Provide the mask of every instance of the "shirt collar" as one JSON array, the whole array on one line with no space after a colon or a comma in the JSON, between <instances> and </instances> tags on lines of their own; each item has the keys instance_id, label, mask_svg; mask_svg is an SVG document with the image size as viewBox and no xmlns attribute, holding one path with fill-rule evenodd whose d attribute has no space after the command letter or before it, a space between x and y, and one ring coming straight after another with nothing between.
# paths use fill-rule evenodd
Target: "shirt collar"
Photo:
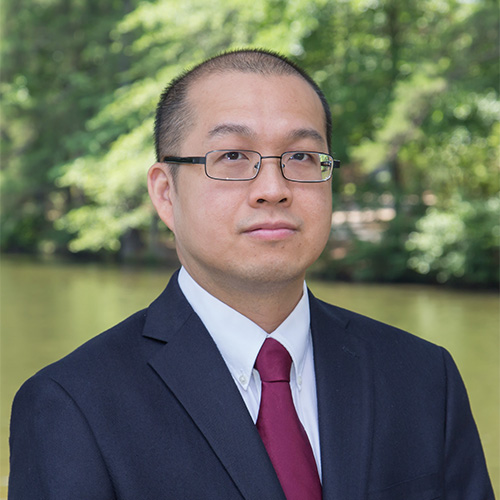
<instances>
[{"instance_id":1,"label":"shirt collar","mask_svg":"<svg viewBox=\"0 0 500 500\"><path fill-rule=\"evenodd\" d=\"M294 370L294 378L300 389L305 359L307 350L312 348L310 329L310 315L307 288L304 281L303 294L298 304L281 325L269 335L265 331L252 321L213 296L196 283L183 266L178 275L179 286L188 301L202 321L215 342L231 373L237 382L246 390L251 379L253 369L257 355L265 339L270 336L280 342L288 351L292 358Z\"/></svg>"}]
</instances>

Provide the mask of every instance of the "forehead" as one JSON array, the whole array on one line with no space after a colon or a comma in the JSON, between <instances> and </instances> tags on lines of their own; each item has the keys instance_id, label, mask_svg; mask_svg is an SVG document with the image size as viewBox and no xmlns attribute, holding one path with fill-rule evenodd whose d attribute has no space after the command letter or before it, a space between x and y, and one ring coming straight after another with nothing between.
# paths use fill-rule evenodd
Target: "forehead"
<instances>
[{"instance_id":1,"label":"forehead","mask_svg":"<svg viewBox=\"0 0 500 500\"><path fill-rule=\"evenodd\" d=\"M326 119L321 102L311 85L298 75L266 75L238 72L225 72L205 76L193 83L188 93L188 102L190 113L194 118L192 128L186 139L195 136L198 141L205 140L209 142L215 136L230 133L234 135L251 136L256 139L264 137L268 139L296 131L306 130L315 131L321 140L326 143Z\"/></svg>"}]
</instances>

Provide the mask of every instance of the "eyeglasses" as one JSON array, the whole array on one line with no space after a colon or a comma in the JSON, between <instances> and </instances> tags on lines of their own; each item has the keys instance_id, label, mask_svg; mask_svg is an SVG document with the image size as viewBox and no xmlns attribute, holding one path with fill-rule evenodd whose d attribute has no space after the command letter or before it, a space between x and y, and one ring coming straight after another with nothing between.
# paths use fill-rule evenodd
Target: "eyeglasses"
<instances>
[{"instance_id":1,"label":"eyeglasses","mask_svg":"<svg viewBox=\"0 0 500 500\"><path fill-rule=\"evenodd\" d=\"M205 156L185 157L167 156L163 158L163 163L196 164L205 164L205 174L211 179L227 181L247 181L256 178L260 170L263 159L273 158L280 159L281 172L284 178L292 182L313 183L324 182L331 179L333 168L340 168L340 161L335 159L329 154L307 151L300 151L286 152L279 156L262 156L259 152L248 150L215 150L208 152Z\"/></svg>"}]
</instances>

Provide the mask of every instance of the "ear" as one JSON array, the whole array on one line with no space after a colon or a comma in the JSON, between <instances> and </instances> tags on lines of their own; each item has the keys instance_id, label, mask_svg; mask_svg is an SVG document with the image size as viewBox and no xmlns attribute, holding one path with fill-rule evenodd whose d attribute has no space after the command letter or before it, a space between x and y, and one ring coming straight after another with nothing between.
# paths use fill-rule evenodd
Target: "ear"
<instances>
[{"instance_id":1,"label":"ear","mask_svg":"<svg viewBox=\"0 0 500 500\"><path fill-rule=\"evenodd\" d=\"M161 220L175 233L175 228L173 210L173 202L176 194L173 180L168 165L161 163L156 163L148 170L148 191L152 202Z\"/></svg>"}]
</instances>

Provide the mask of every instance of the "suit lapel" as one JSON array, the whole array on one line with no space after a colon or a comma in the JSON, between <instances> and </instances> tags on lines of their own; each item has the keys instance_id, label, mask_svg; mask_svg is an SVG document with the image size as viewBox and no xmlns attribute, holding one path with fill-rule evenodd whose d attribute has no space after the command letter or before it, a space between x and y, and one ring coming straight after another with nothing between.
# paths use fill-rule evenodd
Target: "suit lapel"
<instances>
[{"instance_id":1,"label":"suit lapel","mask_svg":"<svg viewBox=\"0 0 500 500\"><path fill-rule=\"evenodd\" d=\"M367 346L349 330L349 320L339 308L335 314L331 306L326 306L311 295L311 328L313 340L317 389L322 468L323 496L324 500L344 498L351 500L362 500L367 498L366 487L370 456L370 445L372 441L373 409L372 401L373 393L370 368L371 364Z\"/></svg>"},{"instance_id":2,"label":"suit lapel","mask_svg":"<svg viewBox=\"0 0 500 500\"><path fill-rule=\"evenodd\" d=\"M284 498L280 485L263 444L241 396L213 340L184 297L177 284L177 275L174 275L164 293L150 306L144 332L145 336L166 342L151 359L149 363L173 393L202 433L216 455L231 477L244 498L259 498L272 500Z\"/></svg>"}]
</instances>

